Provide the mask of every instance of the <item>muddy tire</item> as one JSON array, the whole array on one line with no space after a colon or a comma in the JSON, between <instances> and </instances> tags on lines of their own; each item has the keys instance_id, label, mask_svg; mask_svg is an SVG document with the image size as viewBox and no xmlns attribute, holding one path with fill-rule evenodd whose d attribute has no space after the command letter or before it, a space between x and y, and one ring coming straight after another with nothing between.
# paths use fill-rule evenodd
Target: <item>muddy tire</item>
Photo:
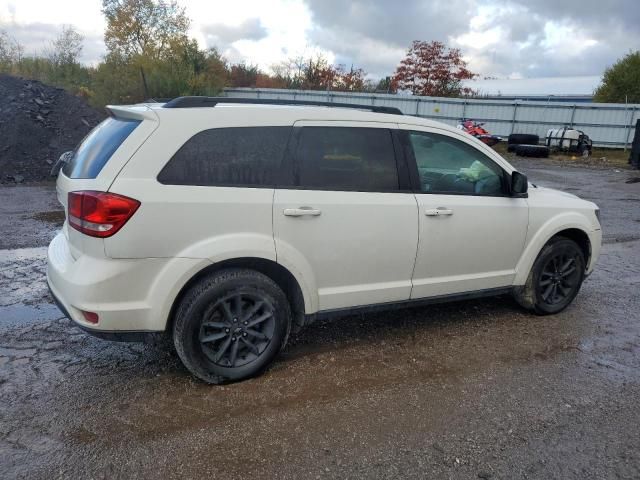
<instances>
[{"instance_id":1,"label":"muddy tire","mask_svg":"<svg viewBox=\"0 0 640 480\"><path fill-rule=\"evenodd\" d=\"M545 158L549 156L549 149L547 146L535 145L515 145L513 150L516 155L524 157L530 157Z\"/></svg>"},{"instance_id":2,"label":"muddy tire","mask_svg":"<svg viewBox=\"0 0 640 480\"><path fill-rule=\"evenodd\" d=\"M539 142L539 136L534 134L527 134L518 133L514 134L510 134L508 138L508 144L511 145L525 144L526 145L537 145Z\"/></svg>"},{"instance_id":3,"label":"muddy tire","mask_svg":"<svg viewBox=\"0 0 640 480\"><path fill-rule=\"evenodd\" d=\"M514 289L514 297L521 306L534 312L539 315L545 315L557 313L565 309L575 298L584 279L586 264L582 250L574 241L564 237L559 236L553 238L543 247L534 264L524 286Z\"/></svg>"},{"instance_id":4,"label":"muddy tire","mask_svg":"<svg viewBox=\"0 0 640 480\"><path fill-rule=\"evenodd\" d=\"M173 333L174 346L183 364L196 377L208 383L215 384L249 378L263 372L286 344L291 329L291 310L285 294L270 278L256 271L245 269L225 269L205 277L192 286L182 299L176 311Z\"/></svg>"}]
</instances>

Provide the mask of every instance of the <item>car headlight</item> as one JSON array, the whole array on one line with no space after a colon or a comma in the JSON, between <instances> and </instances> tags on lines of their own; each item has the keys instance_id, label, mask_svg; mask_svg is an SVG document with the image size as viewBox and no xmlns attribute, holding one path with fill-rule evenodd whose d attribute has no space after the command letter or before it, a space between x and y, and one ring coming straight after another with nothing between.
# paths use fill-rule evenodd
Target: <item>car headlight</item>
<instances>
[{"instance_id":1,"label":"car headlight","mask_svg":"<svg viewBox=\"0 0 640 480\"><path fill-rule=\"evenodd\" d=\"M595 210L595 215L599 223L600 223L601 219L600 221L600 210L601 209L597 208Z\"/></svg>"}]
</instances>

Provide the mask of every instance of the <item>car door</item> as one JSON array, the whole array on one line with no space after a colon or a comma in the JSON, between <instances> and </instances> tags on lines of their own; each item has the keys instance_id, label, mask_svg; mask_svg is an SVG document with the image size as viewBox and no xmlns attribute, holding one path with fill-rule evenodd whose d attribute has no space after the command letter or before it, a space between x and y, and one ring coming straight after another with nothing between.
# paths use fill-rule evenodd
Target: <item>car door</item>
<instances>
[{"instance_id":1,"label":"car door","mask_svg":"<svg viewBox=\"0 0 640 480\"><path fill-rule=\"evenodd\" d=\"M515 269L523 249L528 225L528 205L526 199L512 197L509 193L510 174L484 147L475 145L472 139L446 130L403 126L400 134L408 159L419 209L419 245L413 277L412 299L497 288L511 285L515 275Z\"/></svg>"},{"instance_id":2,"label":"car door","mask_svg":"<svg viewBox=\"0 0 640 480\"><path fill-rule=\"evenodd\" d=\"M417 204L409 184L408 173L394 131L398 128L395 124L356 122L325 122L300 121L295 124L291 151L294 159L295 179L294 188L277 188L274 195L273 210L274 234L278 262L305 279L308 288L317 295L313 310L326 310L410 299L411 280L418 240Z\"/></svg>"}]
</instances>

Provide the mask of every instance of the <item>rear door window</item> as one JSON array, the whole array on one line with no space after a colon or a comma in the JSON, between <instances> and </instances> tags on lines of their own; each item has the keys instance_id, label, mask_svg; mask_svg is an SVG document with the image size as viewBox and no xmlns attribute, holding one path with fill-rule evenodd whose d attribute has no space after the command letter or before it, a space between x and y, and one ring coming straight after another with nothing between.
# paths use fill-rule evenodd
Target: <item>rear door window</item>
<instances>
[{"instance_id":1,"label":"rear door window","mask_svg":"<svg viewBox=\"0 0 640 480\"><path fill-rule=\"evenodd\" d=\"M74 179L89 179L96 178L113 154L140 123L140 120L121 119L110 117L99 124L86 136L76 149L70 161L63 166L62 171L68 177Z\"/></svg>"},{"instance_id":2,"label":"rear door window","mask_svg":"<svg viewBox=\"0 0 640 480\"><path fill-rule=\"evenodd\" d=\"M398 173L391 131L385 128L347 127L302 127L296 153L298 169L298 183L301 188L324 190L378 192L399 191Z\"/></svg>"},{"instance_id":3,"label":"rear door window","mask_svg":"<svg viewBox=\"0 0 640 480\"><path fill-rule=\"evenodd\" d=\"M164 167L157 177L160 183L172 185L225 186L252 187L269 187L290 184L292 175L284 164L284 154L292 127L278 126L266 127L231 127L201 131L192 137L178 150Z\"/></svg>"}]
</instances>

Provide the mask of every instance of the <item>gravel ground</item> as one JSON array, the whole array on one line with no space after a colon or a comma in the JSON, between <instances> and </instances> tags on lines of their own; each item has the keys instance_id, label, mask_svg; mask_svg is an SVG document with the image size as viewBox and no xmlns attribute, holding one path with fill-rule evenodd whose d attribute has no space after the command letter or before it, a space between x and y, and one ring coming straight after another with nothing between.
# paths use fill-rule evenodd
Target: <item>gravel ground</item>
<instances>
[{"instance_id":1,"label":"gravel ground","mask_svg":"<svg viewBox=\"0 0 640 480\"><path fill-rule=\"evenodd\" d=\"M640 183L625 183L635 172L560 166L532 161L517 161L518 167L541 185L561 188L597 202L601 206L605 241L600 262L572 306L557 316L537 317L521 310L509 297L504 297L360 316L314 324L296 338L270 371L256 379L214 388L191 379L163 339L151 344L112 344L85 335L49 306L42 284L43 247L57 226L34 214L55 209L44 200L53 193L50 187L1 188L3 216L13 227L2 230L0 260L0 470L2 478L245 478L253 475L265 478L559 478L640 478L640 294ZM43 201L24 202L35 196Z\"/></svg>"}]
</instances>

